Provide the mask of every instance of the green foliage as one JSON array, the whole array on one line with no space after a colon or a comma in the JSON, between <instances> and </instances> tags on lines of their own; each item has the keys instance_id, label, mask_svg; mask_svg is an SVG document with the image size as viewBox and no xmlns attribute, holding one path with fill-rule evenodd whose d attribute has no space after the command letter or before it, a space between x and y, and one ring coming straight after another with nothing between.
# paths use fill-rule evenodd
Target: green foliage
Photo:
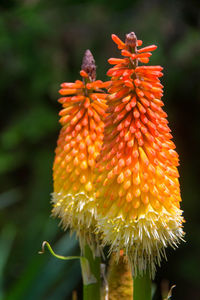
<instances>
[{"instance_id":1,"label":"green foliage","mask_svg":"<svg viewBox=\"0 0 200 300\"><path fill-rule=\"evenodd\" d=\"M50 218L50 194L52 190L52 166L55 147L59 129L57 113L60 107L57 103L59 84L64 81L73 81L78 78L82 56L86 49L90 48L96 58L98 78L105 79L108 66L106 59L119 55L110 38L110 33L116 33L123 39L126 32L134 31L144 41L144 45L151 43L159 45L151 60L152 64L160 64L164 66L164 77L162 81L165 87L164 101L170 124L181 162L180 168L183 203L186 220L190 220L185 226L187 243L179 248L176 252L168 251L169 262L159 269L156 281L158 288L162 278L168 278L176 287L173 293L175 299L196 299L200 293L198 282L199 278L199 255L200 239L198 238L200 229L199 214L200 207L198 186L199 136L199 103L200 91L199 87L200 69L199 3L184 1L99 1L36 0L8 1L3 0L0 5L0 59L1 77L0 84L1 106L0 167L1 180L0 189L0 299L19 300L41 299L56 300L71 299L72 289L80 289L80 270L78 262L59 262L47 255L41 257L37 254L43 240L50 240L56 251L65 255L80 255L75 239L71 238L58 227L58 221Z\"/></svg>"}]
</instances>

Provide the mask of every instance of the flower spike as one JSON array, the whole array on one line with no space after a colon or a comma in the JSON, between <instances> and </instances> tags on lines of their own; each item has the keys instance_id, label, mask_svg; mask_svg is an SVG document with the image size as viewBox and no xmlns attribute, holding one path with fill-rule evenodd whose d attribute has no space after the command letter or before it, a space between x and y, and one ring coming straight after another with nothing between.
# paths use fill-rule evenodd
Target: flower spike
<instances>
[{"instance_id":1,"label":"flower spike","mask_svg":"<svg viewBox=\"0 0 200 300\"><path fill-rule=\"evenodd\" d=\"M175 248L184 235L182 228L183 219L179 204L181 200L177 166L178 166L178 158L167 121L167 115L162 108L163 104L161 100L164 91L159 79L162 75L162 66L143 66L148 62L152 52L158 47L154 45L138 49L142 42L137 40L136 34L132 32L126 35L125 44L116 35L112 35L113 40L121 51L122 58L111 58L107 61L114 66L107 73L111 78L110 84L108 88L108 115L105 121L105 134L101 157L98 164L100 174L98 179L99 187L97 194L99 227L103 233L104 244L110 244L110 251L116 251L119 255L122 248L134 267L133 271L135 275L146 273L148 269L153 277L156 264L160 264L161 257L165 255L165 248L169 245Z\"/></svg>"},{"instance_id":2,"label":"flower spike","mask_svg":"<svg viewBox=\"0 0 200 300\"><path fill-rule=\"evenodd\" d=\"M55 160L53 166L54 191L52 200L53 204L52 214L59 217L65 230L69 227L72 231L76 231L79 238L82 250L84 249L85 241L92 249L95 253L99 243L97 235L93 233L96 225L96 208L95 204L94 171L96 160L99 155L103 141L104 125L103 119L106 115L105 111L107 107L106 102L106 98L107 94L102 90L106 84L99 80L96 80L96 69L95 62L90 50L87 50L84 55L81 73L82 81L76 79L75 83L63 83L59 92L62 96L58 101L62 104L62 109L59 114L60 116L61 129L57 144Z\"/></svg>"}]
</instances>

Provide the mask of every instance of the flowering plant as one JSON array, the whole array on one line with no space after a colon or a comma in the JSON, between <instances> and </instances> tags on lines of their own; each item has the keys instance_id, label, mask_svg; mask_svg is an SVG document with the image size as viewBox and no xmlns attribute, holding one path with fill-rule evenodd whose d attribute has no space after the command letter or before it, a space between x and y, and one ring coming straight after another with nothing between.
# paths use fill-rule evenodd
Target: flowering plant
<instances>
[{"instance_id":1,"label":"flowering plant","mask_svg":"<svg viewBox=\"0 0 200 300\"><path fill-rule=\"evenodd\" d=\"M78 80L73 83L63 83L59 92L63 96L58 101L63 105L60 114L61 129L57 144L56 153L53 169L54 189L52 214L59 217L64 228L69 228L77 233L80 243L82 253L87 258L82 269L87 269L87 275L92 271L95 276L89 276L93 281L84 280L84 299L100 299L100 260L96 257L103 253L103 246L108 245L112 254L111 270L119 270L113 266L113 262L122 264L121 270L127 270L127 261L131 269L134 283L133 290L134 300L144 300L151 299L151 279L155 274L155 266L160 264L162 256L166 257L165 248L169 245L175 248L183 237L184 233L182 227L184 221L180 207L181 198L178 177L178 157L168 125L167 116L162 107L163 87L159 79L162 75L162 66L146 66L152 53L158 47L153 45L137 49L142 45L142 41L137 39L136 34L132 32L126 35L125 43L115 35L111 35L113 40L121 51L122 58L111 58L107 61L114 66L108 70L107 75L111 77L107 83L96 79L96 66L91 52L87 50L84 57L81 71L82 81ZM129 290L119 288L121 299L132 291L128 281ZM119 284L127 281L128 276L125 280L119 280ZM121 277L124 272L115 271ZM111 271L111 278L116 278Z\"/></svg>"}]
</instances>

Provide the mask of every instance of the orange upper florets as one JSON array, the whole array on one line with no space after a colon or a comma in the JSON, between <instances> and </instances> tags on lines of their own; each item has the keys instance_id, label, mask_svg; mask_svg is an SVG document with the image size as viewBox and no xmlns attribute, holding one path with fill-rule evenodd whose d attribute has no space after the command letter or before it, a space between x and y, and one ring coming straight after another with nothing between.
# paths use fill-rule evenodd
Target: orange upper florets
<instances>
[{"instance_id":1,"label":"orange upper florets","mask_svg":"<svg viewBox=\"0 0 200 300\"><path fill-rule=\"evenodd\" d=\"M68 193L77 193L81 191L91 192L93 188L93 170L95 166L97 156L99 155L103 139L104 124L102 119L105 117L106 103L106 95L101 89L105 87L105 84L99 80L91 82L88 75L83 69L80 73L83 78L83 81L78 80L74 83L63 83L59 92L63 97L58 100L62 105L62 109L59 114L62 127L59 138L57 143L56 154L54 165L54 191L58 192L62 191Z\"/></svg>"},{"instance_id":2,"label":"orange upper florets","mask_svg":"<svg viewBox=\"0 0 200 300\"><path fill-rule=\"evenodd\" d=\"M159 79L162 74L162 67L158 66L138 66L139 63L148 63L151 52L158 47L154 45L137 50L137 46L141 45L143 41L138 41L132 32L126 38L125 44L116 35L112 35L113 40L121 51L123 58L109 58L108 63L116 65L106 73L111 77L108 101L109 108L108 109L109 114L105 123L105 139L102 153L102 157L104 164L98 167L102 173L98 179L103 185L97 195L102 197L103 206L105 207L105 215L107 209L115 207L115 211L120 207L126 217L135 218L146 210L147 205L150 205L156 209L163 207L170 210L171 205L179 206L180 198L180 193L179 184L177 179L178 175L177 167L178 163L178 155L174 150L175 146L171 140L172 136L168 127L167 114L162 110L163 102L159 99L163 96L162 85Z\"/></svg>"}]
</instances>

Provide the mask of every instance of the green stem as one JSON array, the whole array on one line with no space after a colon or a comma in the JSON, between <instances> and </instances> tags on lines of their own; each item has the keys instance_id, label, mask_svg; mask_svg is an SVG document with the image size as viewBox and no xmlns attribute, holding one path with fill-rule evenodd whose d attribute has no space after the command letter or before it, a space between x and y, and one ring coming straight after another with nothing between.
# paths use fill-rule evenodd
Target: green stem
<instances>
[{"instance_id":1,"label":"green stem","mask_svg":"<svg viewBox=\"0 0 200 300\"><path fill-rule=\"evenodd\" d=\"M85 256L87 259L88 260L91 272L94 276L96 278L96 282L94 283L88 284L84 284L83 289L83 299L86 300L100 300L100 290L101 286L100 275L100 257L95 257L95 259L94 260L92 252L88 245L87 244L85 247Z\"/></svg>"},{"instance_id":2,"label":"green stem","mask_svg":"<svg viewBox=\"0 0 200 300\"><path fill-rule=\"evenodd\" d=\"M139 277L139 276L133 279L133 300L151 300L151 280L148 272L141 277Z\"/></svg>"}]
</instances>

